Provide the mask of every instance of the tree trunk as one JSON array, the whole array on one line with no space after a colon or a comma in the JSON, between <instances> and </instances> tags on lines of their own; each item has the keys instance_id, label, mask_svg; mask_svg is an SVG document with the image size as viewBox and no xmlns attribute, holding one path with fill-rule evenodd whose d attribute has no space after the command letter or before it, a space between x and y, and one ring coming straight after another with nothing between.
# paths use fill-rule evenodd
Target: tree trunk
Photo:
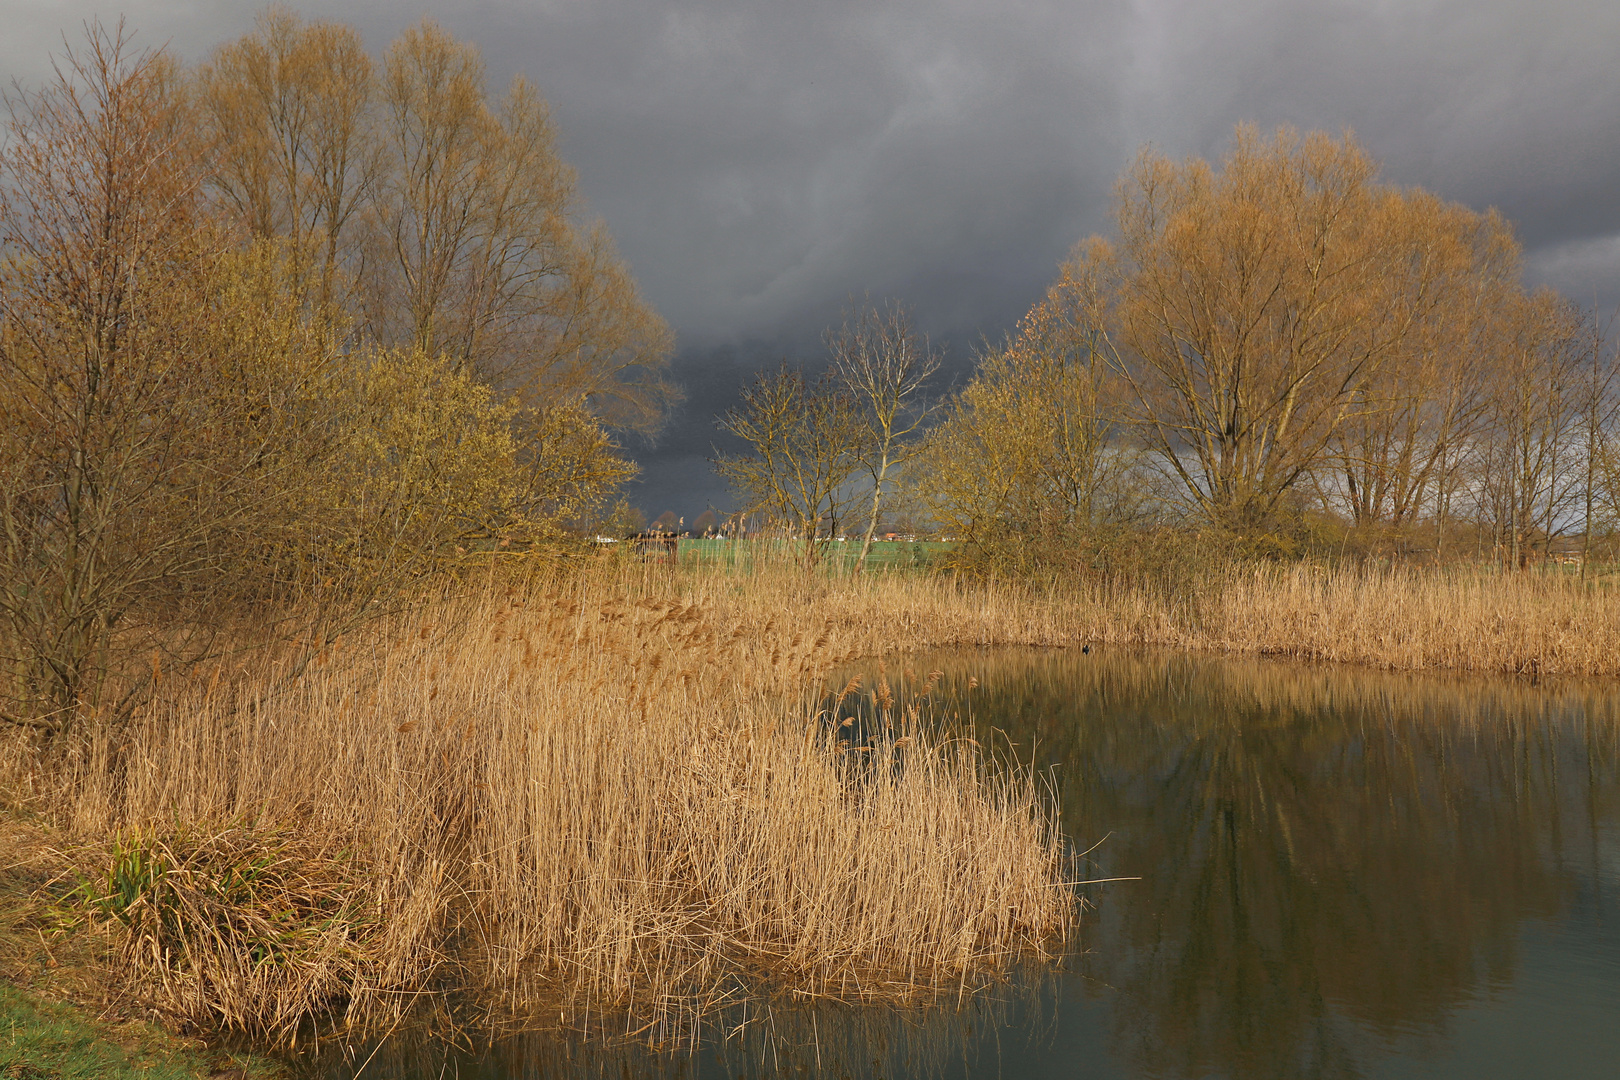
<instances>
[{"instance_id":1,"label":"tree trunk","mask_svg":"<svg viewBox=\"0 0 1620 1080\"><path fill-rule=\"evenodd\" d=\"M870 517L857 564L857 572L864 573L868 556L873 540L877 523L879 518L882 489L889 463L889 454L886 446L880 460L880 468L875 482Z\"/></svg>"}]
</instances>

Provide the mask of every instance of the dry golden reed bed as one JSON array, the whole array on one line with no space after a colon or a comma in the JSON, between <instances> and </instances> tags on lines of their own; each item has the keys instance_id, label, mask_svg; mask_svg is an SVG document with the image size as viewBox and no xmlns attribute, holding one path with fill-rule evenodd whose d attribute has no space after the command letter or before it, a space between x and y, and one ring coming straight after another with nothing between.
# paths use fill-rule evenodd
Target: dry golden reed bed
<instances>
[{"instance_id":1,"label":"dry golden reed bed","mask_svg":"<svg viewBox=\"0 0 1620 1080\"><path fill-rule=\"evenodd\" d=\"M1392 668L1620 674L1620 615L1609 587L1541 575L1238 569L1178 585L1075 582L1053 591L914 573L827 578L780 565L743 572L607 562L582 568L487 576L414 612L343 640L294 678L284 658L254 672L203 672L121 734L88 741L50 772L11 745L1 780L85 846L79 862L93 870L82 899L89 921L110 929L124 985L176 1022L287 1037L302 1023L385 1021L423 994L453 987L514 1015L664 1040L692 1037L696 1018L764 985L841 999L894 998L964 988L1060 945L1075 923L1055 809L1037 777L986 759L974 742L910 713L872 747L852 751L823 716L815 688L832 668L856 658L959 644L1137 643L1341 660Z\"/></svg>"},{"instance_id":2,"label":"dry golden reed bed","mask_svg":"<svg viewBox=\"0 0 1620 1080\"><path fill-rule=\"evenodd\" d=\"M1325 569L1305 564L1239 563L1192 571L1171 580L1146 574L1138 580L1076 579L1037 589L1019 582L972 582L944 575L900 574L818 579L813 585L783 567L730 578L721 571L688 571L670 577L671 587L745 617L763 621L794 610L808 610L816 626L827 625L839 659L959 645L1026 645L1058 647L1104 642L1336 662L1393 670L1436 670L1608 677L1620 675L1620 577L1608 572L1589 581L1557 568L1516 573L1478 566Z\"/></svg>"},{"instance_id":3,"label":"dry golden reed bed","mask_svg":"<svg viewBox=\"0 0 1620 1080\"><path fill-rule=\"evenodd\" d=\"M1228 568L1166 600L1163 590L1098 586L1075 596L1076 630L1100 640L1350 663L1395 670L1445 670L1610 677L1620 674L1620 597L1612 578L1590 582L1557 570L1507 574L1468 565L1441 569L1403 568L1362 571L1266 565Z\"/></svg>"},{"instance_id":4,"label":"dry golden reed bed","mask_svg":"<svg viewBox=\"0 0 1620 1080\"><path fill-rule=\"evenodd\" d=\"M838 661L880 648L888 620L866 606L882 588L809 586L795 573L746 579L686 578L635 565L487 583L345 642L291 680L269 671L233 686L204 672L195 691L143 717L113 745L84 746L68 777L35 776L39 801L76 836L91 839L112 865L85 904L92 918L113 931L125 979L174 1022L290 1037L300 1022L348 1001L350 1020L385 1019L423 990L469 987L502 1010L670 1040L691 1034L694 1019L760 985L843 999L891 998L970 988L1020 959L1058 947L1075 918L1053 806L1034 776L986 761L975 743L904 715L874 746L849 750L807 686ZM291 911L297 927L276 927L273 910Z\"/></svg>"}]
</instances>

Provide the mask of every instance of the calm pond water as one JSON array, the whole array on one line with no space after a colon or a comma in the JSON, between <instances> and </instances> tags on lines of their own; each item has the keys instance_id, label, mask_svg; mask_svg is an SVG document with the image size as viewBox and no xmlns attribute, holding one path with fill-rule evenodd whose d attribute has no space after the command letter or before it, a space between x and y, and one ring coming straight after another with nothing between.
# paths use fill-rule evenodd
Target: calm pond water
<instances>
[{"instance_id":1,"label":"calm pond water","mask_svg":"<svg viewBox=\"0 0 1620 1080\"><path fill-rule=\"evenodd\" d=\"M1620 1077L1620 687L1407 675L1175 654L998 650L916 656L884 676L915 691L936 670L935 707L1051 773L1061 792L1065 831L1083 849L1089 877L1138 879L1091 886L1077 953L1060 969L959 1007L916 1013L832 1007L758 1007L744 1031L691 1057L535 1034L474 1053L403 1037L376 1049L361 1077L694 1077L1435 1078ZM352 1078L372 1047L352 1060L318 1065L325 1077Z\"/></svg>"}]
</instances>

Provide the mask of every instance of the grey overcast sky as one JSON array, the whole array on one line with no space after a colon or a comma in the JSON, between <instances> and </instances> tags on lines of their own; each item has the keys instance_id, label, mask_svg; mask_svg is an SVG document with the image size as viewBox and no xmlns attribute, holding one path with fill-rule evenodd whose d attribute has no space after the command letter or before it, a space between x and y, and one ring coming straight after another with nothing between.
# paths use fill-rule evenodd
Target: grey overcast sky
<instances>
[{"instance_id":1,"label":"grey overcast sky","mask_svg":"<svg viewBox=\"0 0 1620 1080\"><path fill-rule=\"evenodd\" d=\"M1419 185L1478 208L1497 206L1518 226L1531 280L1609 308L1620 301L1620 0L795 0L791 2L600 0L336 0L288 5L307 16L355 24L375 51L424 14L483 49L496 91L520 71L549 99L590 213L604 217L647 296L680 335L676 371L690 397L657 445L631 447L646 473L632 497L651 517L668 508L689 518L728 499L704 461L715 438L712 422L750 370L781 357L815 361L821 330L852 295L903 299L963 372L979 339L999 337L1038 296L1068 248L1082 235L1107 230L1112 183L1140 145L1217 158L1238 122L1355 131L1394 182ZM142 45L167 45L188 62L248 29L260 5L235 0L0 0L0 77L32 84L49 73L49 57L90 18L126 18Z\"/></svg>"}]
</instances>

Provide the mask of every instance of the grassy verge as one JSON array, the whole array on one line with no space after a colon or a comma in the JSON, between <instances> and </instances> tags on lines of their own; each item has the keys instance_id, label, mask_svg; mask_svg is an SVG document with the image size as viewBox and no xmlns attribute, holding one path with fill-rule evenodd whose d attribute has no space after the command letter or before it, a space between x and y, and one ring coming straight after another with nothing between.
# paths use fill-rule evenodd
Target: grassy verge
<instances>
[{"instance_id":1,"label":"grassy verge","mask_svg":"<svg viewBox=\"0 0 1620 1080\"><path fill-rule=\"evenodd\" d=\"M263 1059L209 1051L194 1042L180 1039L152 1025L136 1022L111 1023L98 1019L84 1009L65 1003L48 1001L0 981L0 1078L7 1080L249 1080L268 1080L285 1075L280 1067Z\"/></svg>"}]
</instances>

